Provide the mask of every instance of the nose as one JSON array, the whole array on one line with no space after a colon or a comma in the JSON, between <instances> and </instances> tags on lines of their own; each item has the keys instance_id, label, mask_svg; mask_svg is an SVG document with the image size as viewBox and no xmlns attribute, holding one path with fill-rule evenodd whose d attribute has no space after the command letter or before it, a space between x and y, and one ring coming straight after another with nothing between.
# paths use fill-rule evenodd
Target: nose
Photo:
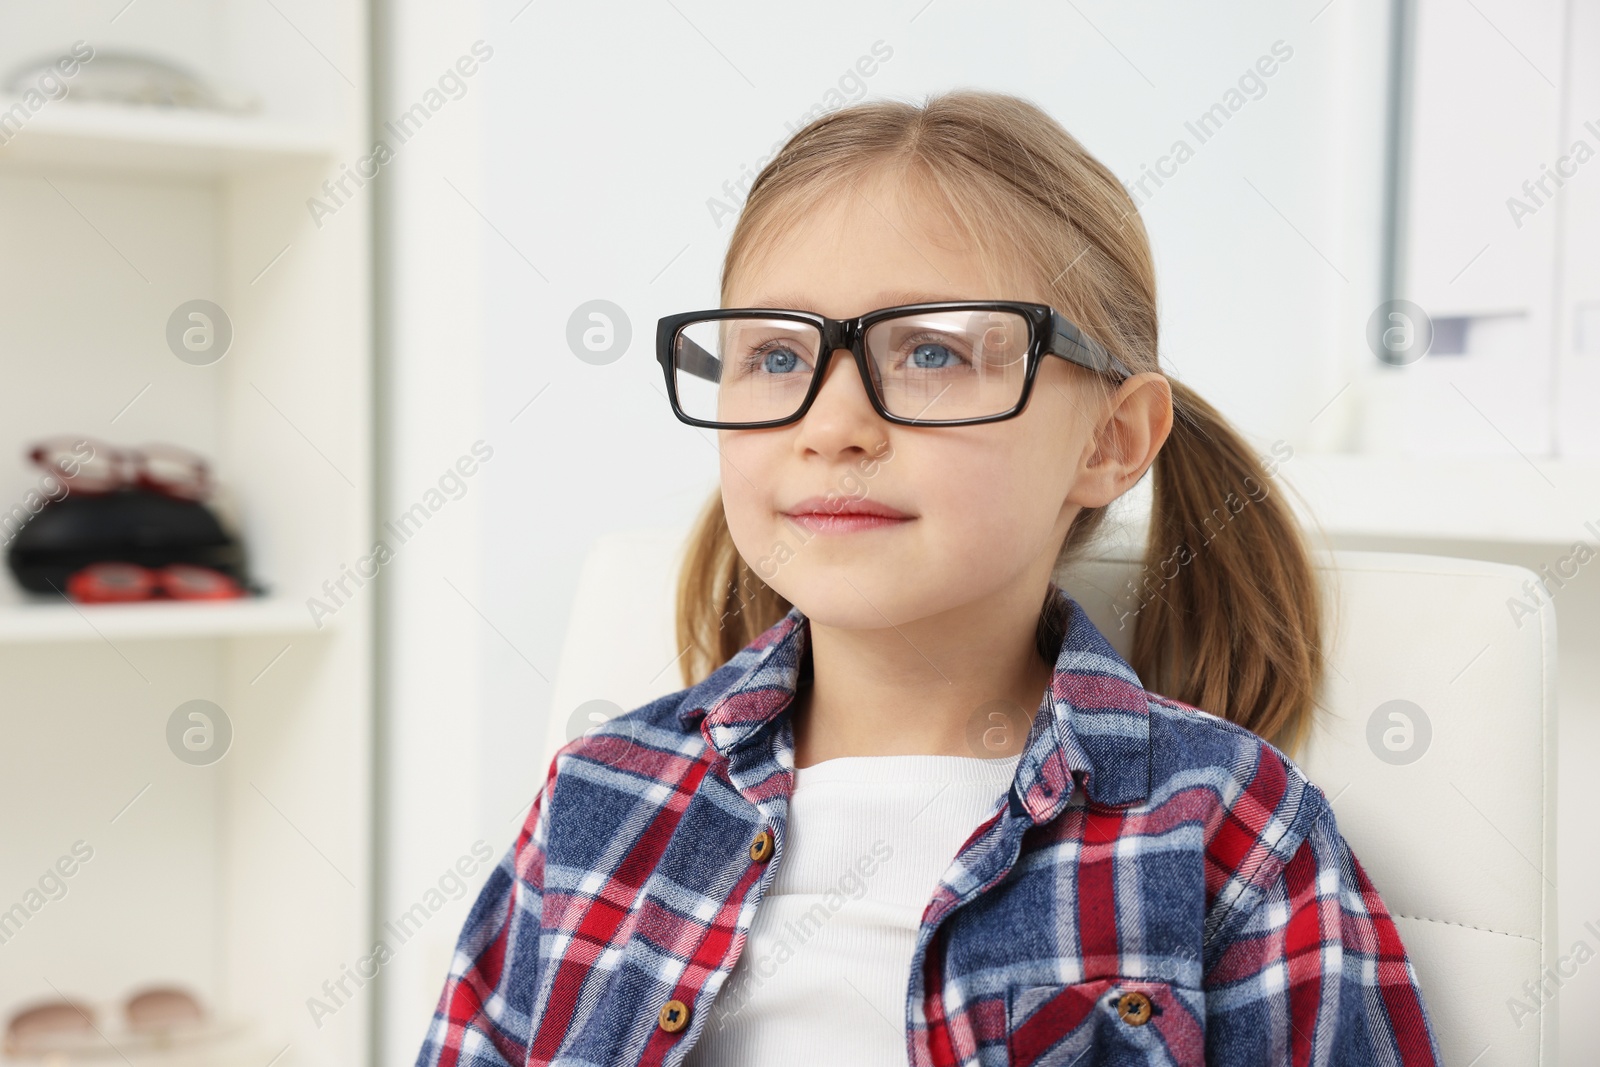
<instances>
[{"instance_id":1,"label":"nose","mask_svg":"<svg viewBox=\"0 0 1600 1067\"><path fill-rule=\"evenodd\" d=\"M833 350L819 390L806 414L799 423L801 444L819 451L831 451L850 446L870 448L883 436L887 424L877 414L871 403L866 386L849 348Z\"/></svg>"},{"instance_id":2,"label":"nose","mask_svg":"<svg viewBox=\"0 0 1600 1067\"><path fill-rule=\"evenodd\" d=\"M867 391L868 387L857 365L851 349L842 347L833 351L822 381L807 418L815 414L819 407L845 404L869 414L876 415Z\"/></svg>"},{"instance_id":3,"label":"nose","mask_svg":"<svg viewBox=\"0 0 1600 1067\"><path fill-rule=\"evenodd\" d=\"M852 350L842 347L833 351L817 400L821 400L822 395L832 388L836 391L841 388L849 390L870 407L870 403L866 391L866 385L862 378ZM837 379L842 378L847 380L841 385Z\"/></svg>"}]
</instances>

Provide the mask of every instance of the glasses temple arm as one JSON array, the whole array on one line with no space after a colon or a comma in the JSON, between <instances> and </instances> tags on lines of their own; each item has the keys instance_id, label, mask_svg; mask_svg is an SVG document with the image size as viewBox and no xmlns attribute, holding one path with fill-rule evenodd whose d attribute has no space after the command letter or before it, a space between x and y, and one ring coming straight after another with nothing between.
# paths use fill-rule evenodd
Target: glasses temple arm
<instances>
[{"instance_id":1,"label":"glasses temple arm","mask_svg":"<svg viewBox=\"0 0 1600 1067\"><path fill-rule=\"evenodd\" d=\"M1075 325L1057 312L1052 318L1053 338L1049 351L1100 373L1113 374L1122 379L1130 378L1133 374L1127 367L1100 344L1087 336Z\"/></svg>"},{"instance_id":2,"label":"glasses temple arm","mask_svg":"<svg viewBox=\"0 0 1600 1067\"><path fill-rule=\"evenodd\" d=\"M687 336L680 333L678 337L674 363L678 370L714 383L720 382L723 362Z\"/></svg>"}]
</instances>

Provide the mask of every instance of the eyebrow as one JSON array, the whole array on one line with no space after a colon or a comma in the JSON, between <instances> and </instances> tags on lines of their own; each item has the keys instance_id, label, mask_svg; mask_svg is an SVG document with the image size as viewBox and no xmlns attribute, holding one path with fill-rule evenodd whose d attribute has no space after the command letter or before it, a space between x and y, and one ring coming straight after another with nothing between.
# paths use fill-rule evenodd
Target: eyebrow
<instances>
[{"instance_id":1,"label":"eyebrow","mask_svg":"<svg viewBox=\"0 0 1600 1067\"><path fill-rule=\"evenodd\" d=\"M907 291L902 290L880 294L881 303L868 310L911 304L943 302L970 299L969 297L925 292ZM745 306L801 310L814 310L805 299L792 294L785 294L766 298Z\"/></svg>"}]
</instances>

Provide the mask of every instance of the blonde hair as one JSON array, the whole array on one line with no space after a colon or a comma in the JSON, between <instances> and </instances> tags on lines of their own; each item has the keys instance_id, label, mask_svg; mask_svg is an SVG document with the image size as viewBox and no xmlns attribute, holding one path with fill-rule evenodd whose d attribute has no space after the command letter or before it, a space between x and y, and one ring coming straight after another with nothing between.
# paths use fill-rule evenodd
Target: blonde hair
<instances>
[{"instance_id":1,"label":"blonde hair","mask_svg":"<svg viewBox=\"0 0 1600 1067\"><path fill-rule=\"evenodd\" d=\"M961 89L929 97L922 106L892 100L866 102L829 113L797 132L756 178L730 239L720 284L725 307L731 282L773 235L802 222L814 205L880 170L894 171L936 195L927 200L971 238L990 277L1000 268L1040 280L1043 297L1136 372L1159 371L1155 273L1149 242L1134 203L1117 178L1041 108L1014 96ZM1302 530L1289 506L1261 483L1271 480L1253 451L1217 410L1182 383L1170 379L1174 412L1173 428L1151 469L1153 504L1144 570L1161 572L1160 588L1138 612L1129 662L1149 690L1229 718L1291 753L1304 741L1321 678L1321 597ZM685 685L696 684L782 617L792 606L752 571L732 542L718 489L704 506L685 549L677 591L677 636ZM1105 508L1082 509L1070 527L1055 565L1058 572L1084 553L1106 518ZM1064 621L1042 610L1037 642L1042 656L1053 661ZM1227 525L1207 538L1208 521L1220 515ZM1106 395L1112 387L1105 378L1083 371ZM1177 552L1183 562L1169 579L1164 570Z\"/></svg>"}]
</instances>

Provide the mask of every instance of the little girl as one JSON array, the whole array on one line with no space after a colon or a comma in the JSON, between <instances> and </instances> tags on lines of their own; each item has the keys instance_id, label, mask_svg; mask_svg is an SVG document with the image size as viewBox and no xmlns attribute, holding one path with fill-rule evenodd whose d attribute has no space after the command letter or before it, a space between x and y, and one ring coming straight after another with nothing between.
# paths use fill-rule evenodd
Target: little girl
<instances>
[{"instance_id":1,"label":"little girl","mask_svg":"<svg viewBox=\"0 0 1600 1067\"><path fill-rule=\"evenodd\" d=\"M560 749L514 845L488 879L466 923L418 1066L560 1064L713 1067L1027 1065L1436 1065L1440 1056L1413 970L1384 903L1339 832L1327 797L1289 760L1311 722L1320 673L1319 587L1292 511L1262 487L1263 465L1214 408L1159 371L1154 266L1138 213L1119 181L1041 109L1008 95L959 90L915 105L875 101L839 110L804 127L757 177L729 244L719 309L664 317L657 338L669 402L680 421L717 430L722 484L692 535L679 592L685 688L618 717ZM1052 578L1089 546L1109 504L1154 467L1154 506L1131 665Z\"/></svg>"}]
</instances>

